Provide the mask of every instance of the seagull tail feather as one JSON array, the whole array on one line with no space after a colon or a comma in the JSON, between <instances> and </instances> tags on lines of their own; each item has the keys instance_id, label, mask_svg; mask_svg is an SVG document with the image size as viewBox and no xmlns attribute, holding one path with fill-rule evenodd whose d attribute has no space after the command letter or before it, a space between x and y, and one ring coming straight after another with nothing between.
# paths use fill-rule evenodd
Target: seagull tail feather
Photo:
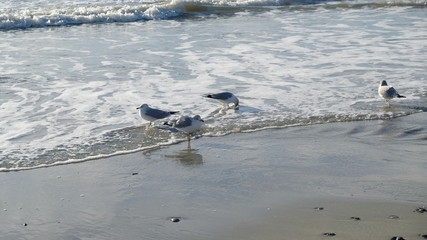
<instances>
[{"instance_id":1,"label":"seagull tail feather","mask_svg":"<svg viewBox=\"0 0 427 240\"><path fill-rule=\"evenodd\" d=\"M396 96L399 98L405 98L407 97L399 94Z\"/></svg>"},{"instance_id":2,"label":"seagull tail feather","mask_svg":"<svg viewBox=\"0 0 427 240\"><path fill-rule=\"evenodd\" d=\"M179 113L179 111L169 111L170 114L174 114Z\"/></svg>"}]
</instances>

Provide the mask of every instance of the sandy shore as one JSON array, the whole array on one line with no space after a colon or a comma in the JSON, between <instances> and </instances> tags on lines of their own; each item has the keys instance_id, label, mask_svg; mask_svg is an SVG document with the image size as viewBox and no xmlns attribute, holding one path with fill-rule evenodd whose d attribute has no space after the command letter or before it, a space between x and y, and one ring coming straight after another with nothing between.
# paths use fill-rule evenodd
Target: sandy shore
<instances>
[{"instance_id":1,"label":"sandy shore","mask_svg":"<svg viewBox=\"0 0 427 240\"><path fill-rule=\"evenodd\" d=\"M356 240L361 239L383 239L388 240L394 237L402 237L405 239L426 239L421 236L425 235L426 229L427 218L424 213L413 212L417 205L412 203L393 202L385 201L373 201L357 199L340 198L320 199L306 200L288 207L276 209L270 209L266 217L258 219L256 221L247 223L242 226L236 226L230 231L223 235L218 236L216 239L255 239L305 239L309 240L324 239L340 239L345 240L352 239Z\"/></svg>"},{"instance_id":2,"label":"sandy shore","mask_svg":"<svg viewBox=\"0 0 427 240\"><path fill-rule=\"evenodd\" d=\"M270 130L212 138L205 137L192 141L190 149L186 143L146 152L141 152L81 163L25 171L0 173L0 239L209 239L389 239L396 235L408 239L423 239L421 235L427 234L427 213L414 212L415 208L427 206L427 163L425 159L427 152L427 113L421 113L388 121L377 121L338 123ZM170 221L175 216L180 222ZM336 236L323 236L333 232Z\"/></svg>"}]
</instances>

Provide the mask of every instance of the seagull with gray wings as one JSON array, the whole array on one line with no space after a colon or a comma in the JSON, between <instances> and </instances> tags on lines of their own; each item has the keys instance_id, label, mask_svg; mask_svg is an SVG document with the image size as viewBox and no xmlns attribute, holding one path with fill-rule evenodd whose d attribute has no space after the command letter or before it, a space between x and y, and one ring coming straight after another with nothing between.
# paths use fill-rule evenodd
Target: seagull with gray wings
<instances>
[{"instance_id":1,"label":"seagull with gray wings","mask_svg":"<svg viewBox=\"0 0 427 240\"><path fill-rule=\"evenodd\" d=\"M388 102L390 100L394 98L406 98L406 97L399 94L394 87L388 85L386 81L385 80L381 80L378 90L378 94Z\"/></svg>"},{"instance_id":2,"label":"seagull with gray wings","mask_svg":"<svg viewBox=\"0 0 427 240\"><path fill-rule=\"evenodd\" d=\"M166 111L149 107L148 104L142 104L142 105L136 108L137 109L139 110L139 113L142 118L150 122L149 126L151 126L152 122L153 122L160 119L166 118L174 114L178 113L178 111Z\"/></svg>"},{"instance_id":3,"label":"seagull with gray wings","mask_svg":"<svg viewBox=\"0 0 427 240\"><path fill-rule=\"evenodd\" d=\"M222 93L211 94L205 95L205 97L210 98L216 100L224 105L225 108L228 108L239 109L239 100L233 93L229 92L220 92Z\"/></svg>"},{"instance_id":4,"label":"seagull with gray wings","mask_svg":"<svg viewBox=\"0 0 427 240\"><path fill-rule=\"evenodd\" d=\"M202 129L204 125L204 122L200 116L201 115L195 115L194 117L186 116L181 116L181 117L177 119L173 119L169 121L164 123L164 125L167 125L172 127L180 131L185 133L187 136L187 141L190 141L191 133L198 131Z\"/></svg>"}]
</instances>

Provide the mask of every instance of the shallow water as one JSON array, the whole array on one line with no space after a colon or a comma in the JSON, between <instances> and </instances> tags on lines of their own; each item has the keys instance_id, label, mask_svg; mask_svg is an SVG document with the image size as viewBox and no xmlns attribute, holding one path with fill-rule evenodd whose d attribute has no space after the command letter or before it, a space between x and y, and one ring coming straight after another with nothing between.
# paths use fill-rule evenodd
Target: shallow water
<instances>
[{"instance_id":1,"label":"shallow water","mask_svg":"<svg viewBox=\"0 0 427 240\"><path fill-rule=\"evenodd\" d=\"M136 108L142 103L168 110L178 110L183 114L200 114L206 121L206 128L200 134L206 136L219 136L235 132L249 132L266 128L372 119L389 119L427 110L426 55L426 13L425 2L394 3L372 2L334 2L279 4L266 1L221 4L217 2L168 2L164 3L129 1L116 2L100 1L91 6L83 2L63 1L63 8L43 1L36 1L26 7L19 2L9 1L0 11L1 26L0 41L0 110L0 170L23 169L86 160L181 142L185 137L181 134L156 128L146 129L147 122L139 118ZM240 98L242 106L238 111L220 111L218 103L202 98L204 94L219 91L232 91ZM376 89L380 79L385 79L408 98L394 101L388 106L377 94ZM36 9L44 14L35 24L18 16L34 18ZM134 18L142 11L159 15L149 18ZM18 19L10 24L10 13ZM57 18L57 24L45 24ZM68 15L58 17L58 11ZM64 10L72 8L71 14ZM80 17L83 13L91 16Z\"/></svg>"}]
</instances>

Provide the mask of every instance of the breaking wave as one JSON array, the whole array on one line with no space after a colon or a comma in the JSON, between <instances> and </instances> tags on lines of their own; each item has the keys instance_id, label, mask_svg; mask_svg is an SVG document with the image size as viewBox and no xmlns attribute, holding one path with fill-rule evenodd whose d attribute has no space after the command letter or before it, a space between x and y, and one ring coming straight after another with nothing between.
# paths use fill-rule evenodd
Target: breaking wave
<instances>
[{"instance_id":1,"label":"breaking wave","mask_svg":"<svg viewBox=\"0 0 427 240\"><path fill-rule=\"evenodd\" d=\"M115 23L122 22L120 23L154 20L165 20L183 17L189 17L208 16L214 14L231 14L236 12L251 11L265 11L275 7L293 8L294 7L303 8L308 6L313 7L340 8L380 7L395 6L426 7L427 1L423 0L382 2L339 1L317 0L244 0L240 1L202 0L189 1L173 0L169 2L159 2L137 5L86 6L72 6L60 8L45 8L16 10L10 9L0 10L0 30L5 30L35 28L79 25L86 24Z\"/></svg>"}]
</instances>

